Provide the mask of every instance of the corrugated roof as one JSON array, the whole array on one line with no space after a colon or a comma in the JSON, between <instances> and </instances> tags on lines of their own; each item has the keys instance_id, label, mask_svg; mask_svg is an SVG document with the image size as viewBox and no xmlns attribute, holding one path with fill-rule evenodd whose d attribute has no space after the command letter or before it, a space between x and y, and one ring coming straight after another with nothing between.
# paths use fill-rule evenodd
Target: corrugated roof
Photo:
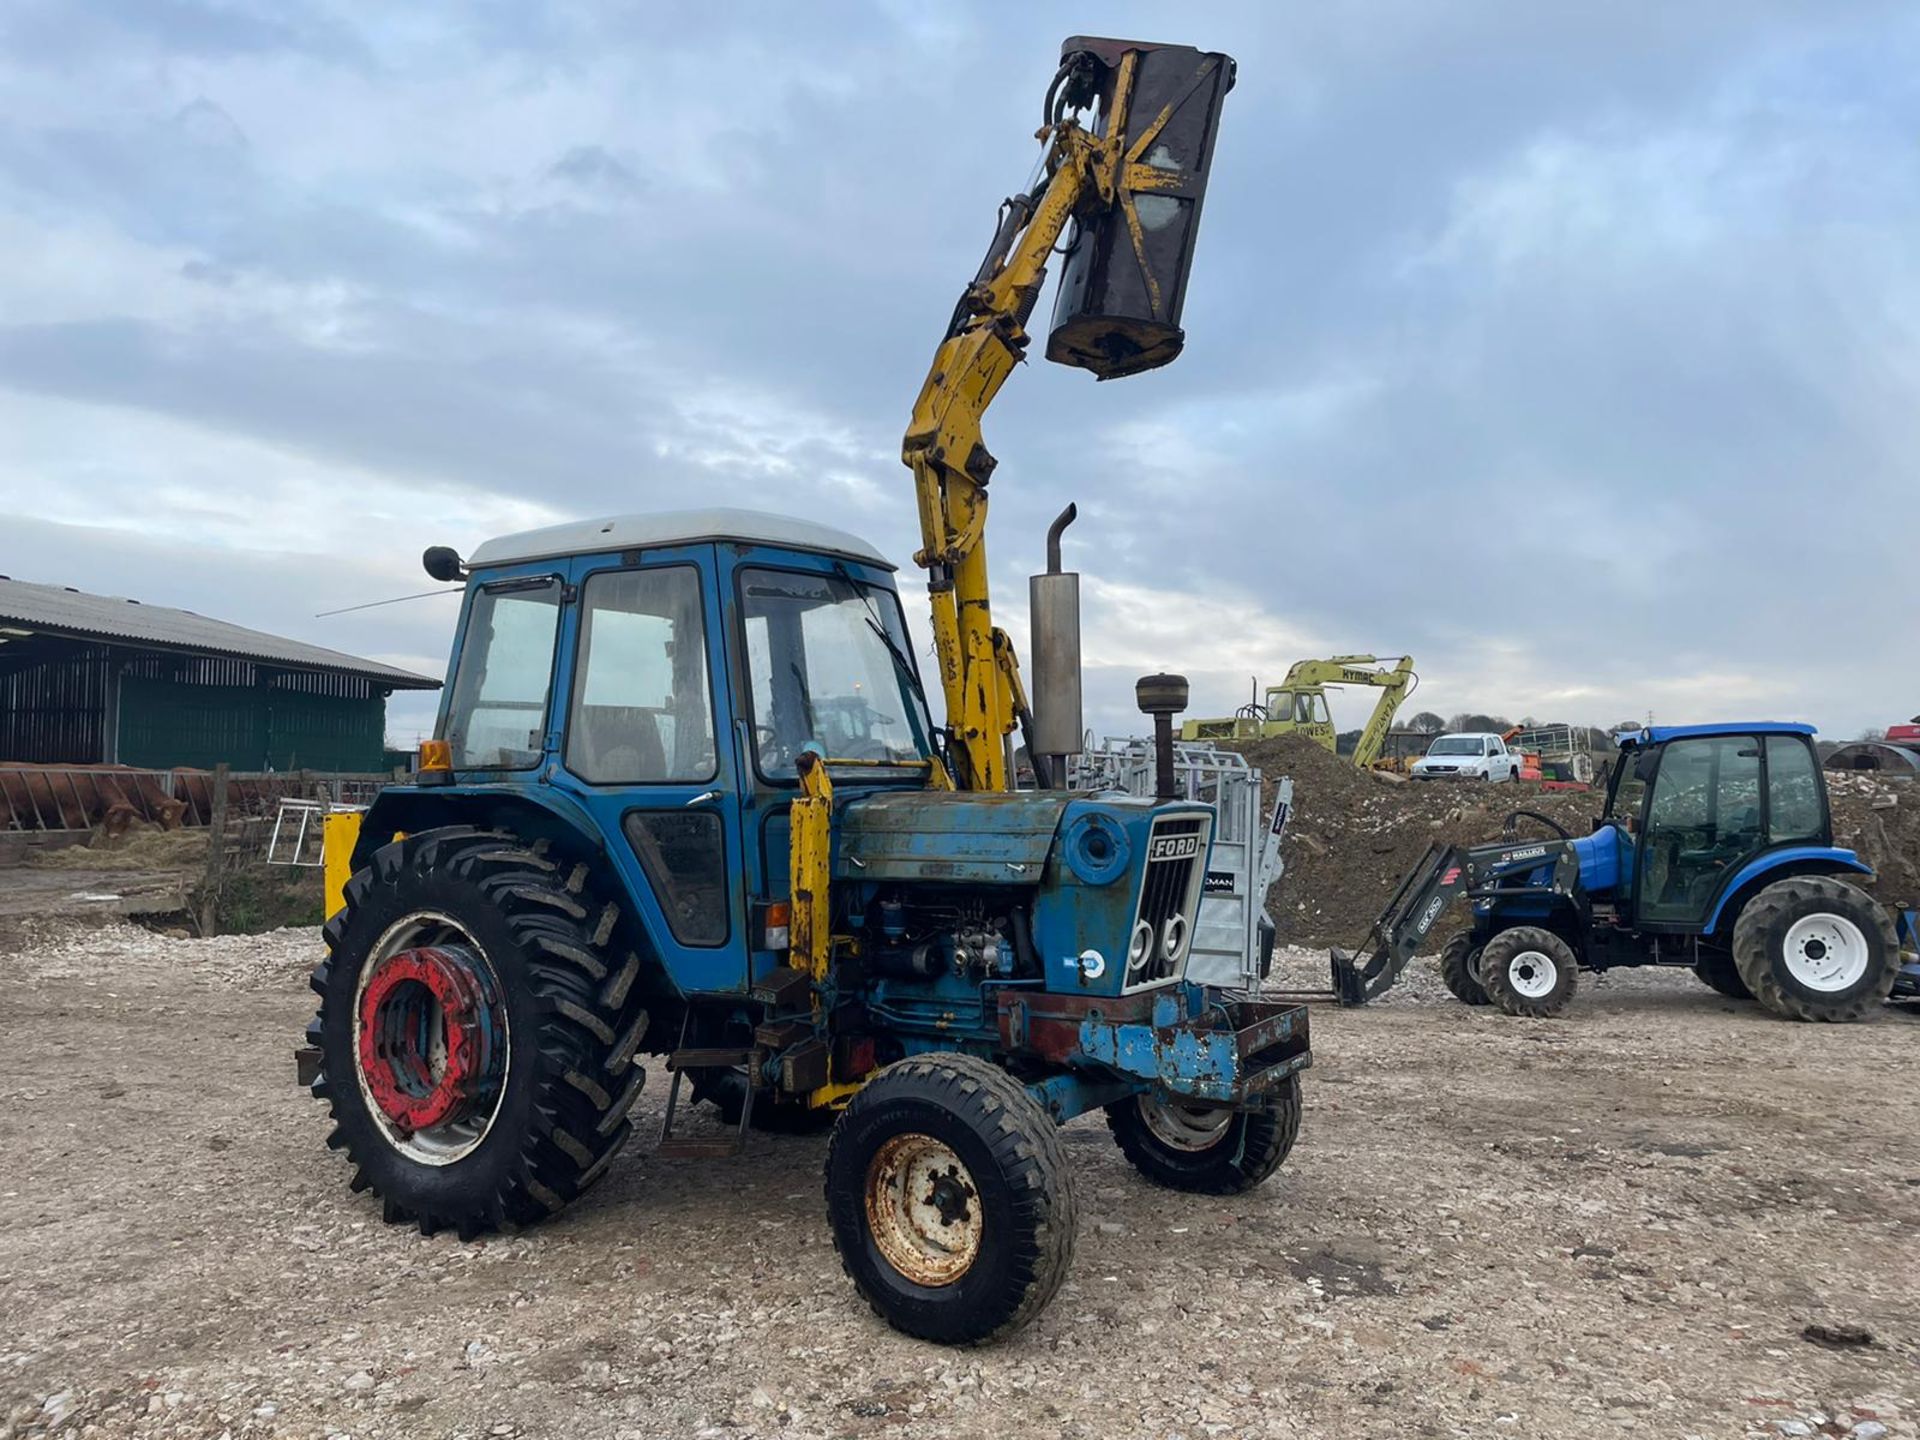
<instances>
[{"instance_id":1,"label":"corrugated roof","mask_svg":"<svg viewBox=\"0 0 1920 1440\"><path fill-rule=\"evenodd\" d=\"M68 637L230 656L259 662L362 676L397 689L438 689L440 680L402 669L176 609L123 598L96 595L64 587L0 578L0 624Z\"/></svg>"}]
</instances>

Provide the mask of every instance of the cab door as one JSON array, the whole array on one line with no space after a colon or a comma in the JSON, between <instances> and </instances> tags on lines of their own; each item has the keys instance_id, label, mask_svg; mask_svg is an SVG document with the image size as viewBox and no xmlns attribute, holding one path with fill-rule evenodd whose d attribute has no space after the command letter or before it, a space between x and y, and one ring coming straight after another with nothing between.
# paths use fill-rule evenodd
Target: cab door
<instances>
[{"instance_id":1,"label":"cab door","mask_svg":"<svg viewBox=\"0 0 1920 1440\"><path fill-rule=\"evenodd\" d=\"M1695 929L1702 925L1727 879L1746 861L1766 846L1761 742L1757 736L1725 735L1669 740L1661 753L1638 838L1635 889L1635 918L1644 928Z\"/></svg>"},{"instance_id":2,"label":"cab door","mask_svg":"<svg viewBox=\"0 0 1920 1440\"><path fill-rule=\"evenodd\" d=\"M574 613L559 699L562 739L554 780L588 810L670 975L684 992L739 992L747 983L737 760L721 704L726 690L713 545L695 545L573 560Z\"/></svg>"}]
</instances>

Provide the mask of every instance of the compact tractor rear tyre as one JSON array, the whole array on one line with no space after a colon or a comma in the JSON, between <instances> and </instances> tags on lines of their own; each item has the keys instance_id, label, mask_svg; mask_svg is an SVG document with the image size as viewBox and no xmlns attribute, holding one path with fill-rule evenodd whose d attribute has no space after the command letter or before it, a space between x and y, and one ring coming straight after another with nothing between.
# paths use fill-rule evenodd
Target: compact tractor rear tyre
<instances>
[{"instance_id":1,"label":"compact tractor rear tyre","mask_svg":"<svg viewBox=\"0 0 1920 1440\"><path fill-rule=\"evenodd\" d=\"M1296 1141L1301 1123L1302 1101L1297 1076L1287 1076L1266 1104L1244 1111L1201 1104L1183 1104L1146 1095L1133 1096L1105 1108L1106 1120L1117 1144L1134 1168L1154 1183L1184 1192L1217 1195L1239 1194L1262 1183L1280 1167Z\"/></svg>"},{"instance_id":2,"label":"compact tractor rear tyre","mask_svg":"<svg viewBox=\"0 0 1920 1440\"><path fill-rule=\"evenodd\" d=\"M383 847L346 885L346 906L324 928L328 956L310 978L321 1003L306 1036L321 1055L312 1093L326 1103L335 1123L327 1144L345 1151L354 1168L351 1187L380 1195L388 1223L415 1223L424 1234L451 1227L465 1239L509 1223L526 1226L556 1212L598 1180L631 1132L626 1116L646 1077L634 1060L648 1020L636 992L639 957L611 945L619 911L592 894L585 869L499 833L458 826L427 831Z\"/></svg>"},{"instance_id":3,"label":"compact tractor rear tyre","mask_svg":"<svg viewBox=\"0 0 1920 1440\"><path fill-rule=\"evenodd\" d=\"M1470 932L1461 932L1450 939L1439 956L1439 969L1443 982L1456 999L1470 1006L1485 1006L1491 1003L1485 987L1481 984L1478 973L1481 951Z\"/></svg>"},{"instance_id":4,"label":"compact tractor rear tyre","mask_svg":"<svg viewBox=\"0 0 1920 1440\"><path fill-rule=\"evenodd\" d=\"M1731 952L1717 949L1701 949L1693 967L1694 975L1710 988L1727 997L1739 1000L1753 999L1753 994L1741 977L1737 963Z\"/></svg>"},{"instance_id":5,"label":"compact tractor rear tyre","mask_svg":"<svg viewBox=\"0 0 1920 1440\"><path fill-rule=\"evenodd\" d=\"M1845 881L1825 876L1800 876L1769 884L1746 903L1734 928L1733 952L1740 976L1755 998L1780 1016L1803 1021L1848 1022L1863 1018L1883 1005L1901 969L1896 936L1886 912L1867 894Z\"/></svg>"},{"instance_id":6,"label":"compact tractor rear tyre","mask_svg":"<svg viewBox=\"0 0 1920 1440\"><path fill-rule=\"evenodd\" d=\"M984 1059L956 1053L934 1053L898 1061L871 1079L846 1107L833 1131L824 1170L831 1231L844 1268L863 1297L887 1324L917 1338L945 1344L978 1344L1004 1335L1030 1322L1056 1293L1069 1268L1077 1227L1076 1207L1058 1127L1022 1083Z\"/></svg>"},{"instance_id":7,"label":"compact tractor rear tyre","mask_svg":"<svg viewBox=\"0 0 1920 1440\"><path fill-rule=\"evenodd\" d=\"M1558 1015L1570 1001L1576 988L1577 964L1571 947L1560 936L1539 927L1523 926L1504 930L1492 937L1482 950L1479 977L1491 1002L1506 1014L1530 1018L1546 1018Z\"/></svg>"}]
</instances>

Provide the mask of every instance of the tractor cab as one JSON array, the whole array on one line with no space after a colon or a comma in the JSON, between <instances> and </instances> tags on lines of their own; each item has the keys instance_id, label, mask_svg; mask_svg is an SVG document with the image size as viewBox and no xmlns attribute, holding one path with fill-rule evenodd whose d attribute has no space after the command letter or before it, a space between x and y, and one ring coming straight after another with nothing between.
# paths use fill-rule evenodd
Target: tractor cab
<instances>
[{"instance_id":1,"label":"tractor cab","mask_svg":"<svg viewBox=\"0 0 1920 1440\"><path fill-rule=\"evenodd\" d=\"M1703 933L1715 928L1729 898L1750 881L1795 859L1860 869L1851 852L1833 848L1825 791L1808 724L1759 723L1654 728L1621 736L1621 754L1610 781L1606 808L1593 836L1579 843L1582 884L1590 895L1611 900L1617 916L1645 932Z\"/></svg>"},{"instance_id":2,"label":"tractor cab","mask_svg":"<svg viewBox=\"0 0 1920 1440\"><path fill-rule=\"evenodd\" d=\"M461 569L468 587L431 755L418 780L443 798L484 796L501 812L570 833L621 838L605 851L671 972L692 991L740 990L779 961L753 914L787 892L789 807L797 791L796 759L810 747L834 758L835 779L853 791L925 787L933 765L932 726L889 563L863 539L810 522L737 510L717 509L579 522L487 541Z\"/></svg>"}]
</instances>

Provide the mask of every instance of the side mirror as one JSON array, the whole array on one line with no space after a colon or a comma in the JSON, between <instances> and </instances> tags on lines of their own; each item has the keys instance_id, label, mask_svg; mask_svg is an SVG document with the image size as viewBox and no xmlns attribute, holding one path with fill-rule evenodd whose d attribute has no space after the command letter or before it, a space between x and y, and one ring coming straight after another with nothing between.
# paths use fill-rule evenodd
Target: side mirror
<instances>
[{"instance_id":1,"label":"side mirror","mask_svg":"<svg viewBox=\"0 0 1920 1440\"><path fill-rule=\"evenodd\" d=\"M432 546L425 550L422 557L423 567L430 578L447 583L463 581L467 578L467 572L457 551L447 546Z\"/></svg>"}]
</instances>

